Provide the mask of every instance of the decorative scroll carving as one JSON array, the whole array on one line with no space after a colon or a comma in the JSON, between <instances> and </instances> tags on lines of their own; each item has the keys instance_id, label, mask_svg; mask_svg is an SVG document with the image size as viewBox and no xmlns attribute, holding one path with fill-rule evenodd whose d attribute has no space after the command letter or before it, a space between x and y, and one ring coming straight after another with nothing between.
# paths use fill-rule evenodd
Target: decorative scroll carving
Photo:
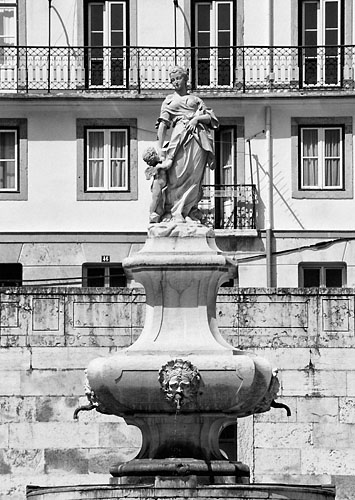
<instances>
[{"instance_id":1,"label":"decorative scroll carving","mask_svg":"<svg viewBox=\"0 0 355 500\"><path fill-rule=\"evenodd\" d=\"M170 361L163 366L159 372L159 381L162 389L165 394L167 400L176 406L178 412L183 404L194 402L196 400L200 384L201 377L196 367L193 366L188 360L176 359Z\"/></svg>"},{"instance_id":2,"label":"decorative scroll carving","mask_svg":"<svg viewBox=\"0 0 355 500\"><path fill-rule=\"evenodd\" d=\"M78 420L78 416L81 411L90 411L95 409L97 411L104 414L111 414L111 412L105 408L103 404L100 402L95 393L91 388L87 375L87 370L85 370L85 375L84 392L90 404L80 406L75 409L73 416L74 420Z\"/></svg>"},{"instance_id":3,"label":"decorative scroll carving","mask_svg":"<svg viewBox=\"0 0 355 500\"><path fill-rule=\"evenodd\" d=\"M271 405L277 397L278 392L280 387L279 381L277 377L278 370L273 370L272 376L268 390L262 399L254 409L252 413L262 413L270 410Z\"/></svg>"}]
</instances>

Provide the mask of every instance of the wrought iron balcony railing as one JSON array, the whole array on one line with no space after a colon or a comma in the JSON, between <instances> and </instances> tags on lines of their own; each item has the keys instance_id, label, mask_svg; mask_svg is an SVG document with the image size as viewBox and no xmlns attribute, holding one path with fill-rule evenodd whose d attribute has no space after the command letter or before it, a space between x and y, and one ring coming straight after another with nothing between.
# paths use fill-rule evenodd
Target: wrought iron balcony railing
<instances>
[{"instance_id":1,"label":"wrought iron balcony railing","mask_svg":"<svg viewBox=\"0 0 355 500\"><path fill-rule=\"evenodd\" d=\"M0 46L0 92L59 91L72 90L70 91L125 90L139 92L153 90L167 90L171 88L169 80L169 71L176 64L189 68L191 88L205 91L246 92L268 91L313 90L328 88L354 89L355 46L259 47L206 47L172 48L142 47L34 47Z\"/></svg>"},{"instance_id":2,"label":"wrought iron balcony railing","mask_svg":"<svg viewBox=\"0 0 355 500\"><path fill-rule=\"evenodd\" d=\"M257 195L255 185L203 185L203 197L199 204L199 208L204 216L203 222L208 226L218 229L256 229L256 217Z\"/></svg>"}]
</instances>

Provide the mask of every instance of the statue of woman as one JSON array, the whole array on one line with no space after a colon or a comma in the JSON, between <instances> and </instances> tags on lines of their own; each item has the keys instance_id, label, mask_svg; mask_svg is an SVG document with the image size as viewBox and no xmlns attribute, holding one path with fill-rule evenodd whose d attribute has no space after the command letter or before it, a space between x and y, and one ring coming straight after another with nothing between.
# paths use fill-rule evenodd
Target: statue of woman
<instances>
[{"instance_id":1,"label":"statue of woman","mask_svg":"<svg viewBox=\"0 0 355 500\"><path fill-rule=\"evenodd\" d=\"M176 66L170 71L170 78L175 92L167 96L162 105L160 115L157 122L158 150L162 163L158 166L167 170L167 183L165 189L163 213L151 214L151 222L167 221L172 220L176 222L193 221L200 221L202 215L197 206L202 197L202 184L206 166L213 169L214 153L214 146L211 130L218 128L218 121L212 110L207 108L200 98L187 92L187 72L181 67ZM172 129L169 144L164 148L168 128Z\"/></svg>"}]
</instances>

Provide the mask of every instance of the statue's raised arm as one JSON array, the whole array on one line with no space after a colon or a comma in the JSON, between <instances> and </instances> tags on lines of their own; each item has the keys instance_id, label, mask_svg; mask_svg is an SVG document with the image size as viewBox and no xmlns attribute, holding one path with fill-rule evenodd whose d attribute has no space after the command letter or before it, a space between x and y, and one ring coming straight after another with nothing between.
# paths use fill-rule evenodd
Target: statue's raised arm
<instances>
[{"instance_id":1,"label":"statue's raised arm","mask_svg":"<svg viewBox=\"0 0 355 500\"><path fill-rule=\"evenodd\" d=\"M202 197L202 184L206 166L213 169L214 155L214 145L211 130L218 128L218 121L212 110L207 108L200 98L187 92L187 73L182 67L174 67L170 73L170 79L175 91L173 94L167 96L162 105L160 115L157 122L158 151L161 161L159 167L166 172L166 185L164 189L164 203L156 204L158 212L151 212L150 222L171 221L179 222L190 221L200 221L202 215L197 206ZM168 129L171 129L170 139L166 147L165 143Z\"/></svg>"}]
</instances>

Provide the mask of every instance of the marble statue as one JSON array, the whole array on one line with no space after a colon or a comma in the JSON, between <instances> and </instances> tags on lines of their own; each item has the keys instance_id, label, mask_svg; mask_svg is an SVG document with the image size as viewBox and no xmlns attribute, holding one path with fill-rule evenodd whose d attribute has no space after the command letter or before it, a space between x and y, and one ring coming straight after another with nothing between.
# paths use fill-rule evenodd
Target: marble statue
<instances>
[{"instance_id":1,"label":"marble statue","mask_svg":"<svg viewBox=\"0 0 355 500\"><path fill-rule=\"evenodd\" d=\"M146 171L147 177L153 177L152 194L153 199L150 209L150 222L166 222L171 220L175 222L183 222L200 221L202 217L197 205L202 197L202 184L206 166L214 169L214 145L211 130L218 128L218 121L212 110L208 108L199 97L188 93L187 88L188 73L181 67L177 66L171 70L170 75L171 82L174 88L174 93L167 96L162 104L160 115L156 124L158 141L157 150L150 149L143 157L151 168ZM165 145L168 129L172 129L169 142Z\"/></svg>"}]
</instances>

